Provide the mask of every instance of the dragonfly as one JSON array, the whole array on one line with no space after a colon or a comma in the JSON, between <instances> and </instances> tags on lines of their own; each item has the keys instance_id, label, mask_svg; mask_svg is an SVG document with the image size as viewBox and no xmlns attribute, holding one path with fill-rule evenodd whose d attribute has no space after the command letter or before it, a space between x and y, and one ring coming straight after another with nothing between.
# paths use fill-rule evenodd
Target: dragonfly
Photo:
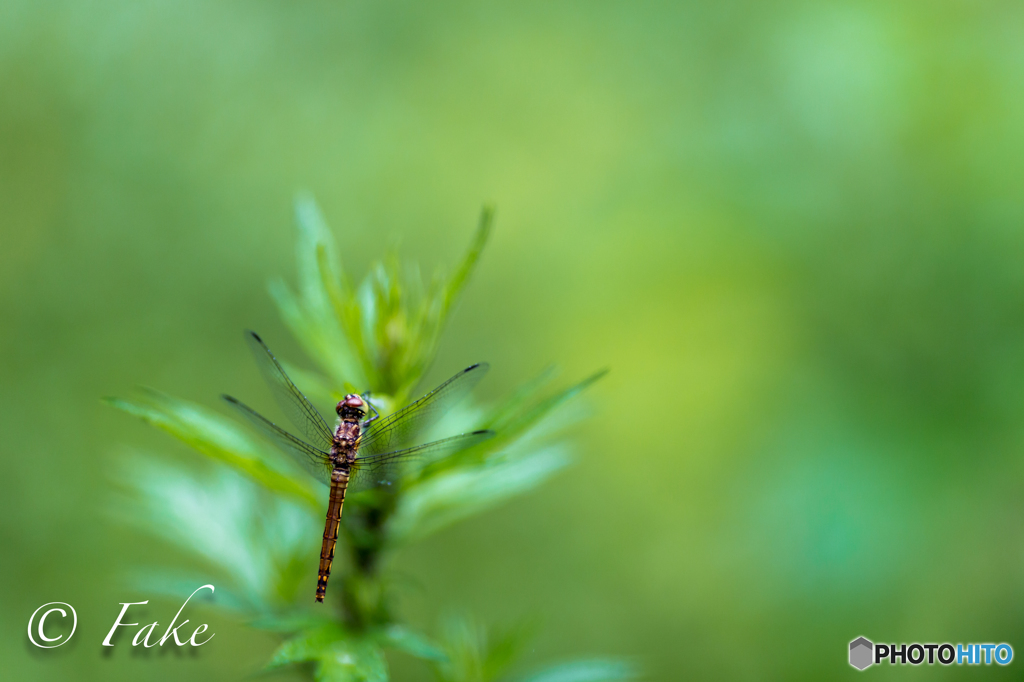
<instances>
[{"instance_id":1,"label":"dragonfly","mask_svg":"<svg viewBox=\"0 0 1024 682\"><path fill-rule=\"evenodd\" d=\"M395 484L403 469L411 462L431 462L477 444L494 435L492 431L478 430L419 445L408 446L415 436L431 426L472 390L489 368L487 363L474 364L461 371L422 397L383 418L370 401L370 393L346 395L335 407L338 419L333 429L291 380L268 347L256 333L247 331L247 341L279 406L304 438L292 434L233 397L221 396L266 438L295 459L310 473L331 487L321 549L315 602L323 602L334 556L346 493Z\"/></svg>"}]
</instances>

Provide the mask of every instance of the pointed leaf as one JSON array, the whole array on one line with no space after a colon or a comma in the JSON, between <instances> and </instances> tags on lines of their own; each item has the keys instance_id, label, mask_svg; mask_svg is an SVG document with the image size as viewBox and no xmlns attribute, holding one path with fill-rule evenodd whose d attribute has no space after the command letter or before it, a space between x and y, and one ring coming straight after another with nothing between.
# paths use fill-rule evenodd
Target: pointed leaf
<instances>
[{"instance_id":1,"label":"pointed leaf","mask_svg":"<svg viewBox=\"0 0 1024 682\"><path fill-rule=\"evenodd\" d=\"M200 586L206 584L216 584L216 592L208 597L210 603L219 608L245 615L251 615L257 606L212 578L209 574L174 572L161 568L148 569L135 569L129 573L129 583L141 593L149 596L168 598L182 603Z\"/></svg>"},{"instance_id":2,"label":"pointed leaf","mask_svg":"<svg viewBox=\"0 0 1024 682\"><path fill-rule=\"evenodd\" d=\"M559 372L557 366L549 366L538 375L521 386L503 403L492 410L480 428L485 428L491 430L496 430L504 428L514 421L515 417L525 412L527 406L545 386L549 384Z\"/></svg>"},{"instance_id":3,"label":"pointed leaf","mask_svg":"<svg viewBox=\"0 0 1024 682\"><path fill-rule=\"evenodd\" d=\"M331 648L335 642L347 636L341 627L332 623L304 630L282 643L278 648L265 668L272 669L291 664L318 660L331 653Z\"/></svg>"},{"instance_id":4,"label":"pointed leaf","mask_svg":"<svg viewBox=\"0 0 1024 682\"><path fill-rule=\"evenodd\" d=\"M437 661L442 661L446 659L444 652L435 644L430 641L427 637L407 627L396 624L388 627L381 633L380 638L382 645L391 647L421 659Z\"/></svg>"},{"instance_id":5,"label":"pointed leaf","mask_svg":"<svg viewBox=\"0 0 1024 682\"><path fill-rule=\"evenodd\" d=\"M469 247L458 267L446 284L441 297L441 312L438 319L442 325L452 305L457 301L476 266L482 252L490 236L493 227L494 207L487 204L482 210L477 229Z\"/></svg>"},{"instance_id":6,"label":"pointed leaf","mask_svg":"<svg viewBox=\"0 0 1024 682\"><path fill-rule=\"evenodd\" d=\"M319 682L387 682L388 678L387 666L382 651L371 642L362 638L353 638L334 642L331 647L319 657L315 678Z\"/></svg>"},{"instance_id":7,"label":"pointed leaf","mask_svg":"<svg viewBox=\"0 0 1024 682\"><path fill-rule=\"evenodd\" d=\"M494 506L505 500L534 488L569 464L570 458L562 447L550 446L525 456L497 464L452 469L407 488L391 521L390 536L393 541L407 541L421 538L449 525Z\"/></svg>"},{"instance_id":8,"label":"pointed leaf","mask_svg":"<svg viewBox=\"0 0 1024 682\"><path fill-rule=\"evenodd\" d=\"M169 433L209 457L223 462L268 489L296 497L318 510L322 505L321 494L312 481L307 482L302 478L289 476L267 465L261 450L232 422L198 405L175 399L153 390L146 389L147 403L130 401L116 398L106 398L105 403L133 415Z\"/></svg>"},{"instance_id":9,"label":"pointed leaf","mask_svg":"<svg viewBox=\"0 0 1024 682\"><path fill-rule=\"evenodd\" d=\"M499 447L499 443L506 443L514 440L536 426L559 407L563 406L605 375L608 370L601 370L578 383L530 407L501 415L501 420L486 425L486 427L497 432L494 447Z\"/></svg>"},{"instance_id":10,"label":"pointed leaf","mask_svg":"<svg viewBox=\"0 0 1024 682\"><path fill-rule=\"evenodd\" d=\"M488 639L483 665L484 674L485 678L494 679L503 674L506 670L519 656L536 634L536 624L528 622L524 622L491 634Z\"/></svg>"},{"instance_id":11,"label":"pointed leaf","mask_svg":"<svg viewBox=\"0 0 1024 682\"><path fill-rule=\"evenodd\" d=\"M438 340L451 311L461 296L462 292L475 268L490 236L493 224L494 210L492 206L485 206L482 211L478 225L471 243L454 273L446 280L440 280L432 290L432 294L428 300L424 301L415 322L416 336L420 344L416 359L410 358L410 379L414 381L418 379L429 365L435 353Z\"/></svg>"},{"instance_id":12,"label":"pointed leaf","mask_svg":"<svg viewBox=\"0 0 1024 682\"><path fill-rule=\"evenodd\" d=\"M317 250L317 265L320 273L322 286L338 324L361 370L361 374L348 376L348 381L357 381L361 380L365 383L376 384L377 371L372 361L372 355L367 346L364 336L362 315L358 298L345 277L338 276L331 268L329 255L325 247L321 246Z\"/></svg>"},{"instance_id":13,"label":"pointed leaf","mask_svg":"<svg viewBox=\"0 0 1024 682\"><path fill-rule=\"evenodd\" d=\"M332 278L344 278L332 237L314 201L306 196L299 196L295 205L299 236L296 253L298 262L299 294L295 296L281 280L270 282L270 292L278 306L283 319L307 354L313 358L339 386L345 381L364 383L361 364L336 317L331 314L332 306L324 281L327 276L321 269L320 262Z\"/></svg>"}]
</instances>

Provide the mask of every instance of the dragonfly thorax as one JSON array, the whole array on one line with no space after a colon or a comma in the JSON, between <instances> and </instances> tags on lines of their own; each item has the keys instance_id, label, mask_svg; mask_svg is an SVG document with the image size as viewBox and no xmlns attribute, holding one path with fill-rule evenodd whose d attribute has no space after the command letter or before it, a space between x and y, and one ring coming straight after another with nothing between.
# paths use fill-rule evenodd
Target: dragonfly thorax
<instances>
[{"instance_id":1,"label":"dragonfly thorax","mask_svg":"<svg viewBox=\"0 0 1024 682\"><path fill-rule=\"evenodd\" d=\"M355 459L361 436L361 422L344 420L336 427L330 453L331 459L335 466L349 465Z\"/></svg>"}]
</instances>

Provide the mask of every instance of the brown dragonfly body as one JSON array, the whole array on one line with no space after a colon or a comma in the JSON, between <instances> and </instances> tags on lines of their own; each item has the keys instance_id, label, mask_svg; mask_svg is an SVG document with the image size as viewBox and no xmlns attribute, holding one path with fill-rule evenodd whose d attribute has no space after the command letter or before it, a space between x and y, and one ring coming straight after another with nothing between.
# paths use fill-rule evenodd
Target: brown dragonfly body
<instances>
[{"instance_id":1,"label":"brown dragonfly body","mask_svg":"<svg viewBox=\"0 0 1024 682\"><path fill-rule=\"evenodd\" d=\"M365 413L362 407L364 403L361 397L356 395L350 395L338 405L340 422L335 431L330 454L334 467L331 473L330 494L319 564L316 598L316 602L323 602L335 553L344 501L350 478L351 465L356 461L361 434L361 423Z\"/></svg>"},{"instance_id":2,"label":"brown dragonfly body","mask_svg":"<svg viewBox=\"0 0 1024 682\"><path fill-rule=\"evenodd\" d=\"M303 465L307 470L330 488L318 573L316 601L323 602L337 544L343 507L347 491L397 483L404 465L411 462L436 460L459 450L470 447L492 436L491 431L475 431L416 446L406 447L413 439L439 419L479 381L489 368L484 362L470 366L419 399L383 419L368 399L368 395L348 394L335 407L340 422L333 430L310 402L295 386L258 335L248 331L247 336L261 369L282 409L305 436L307 441L294 436L232 397L224 396L225 400L237 409L265 436ZM366 418L367 411L373 412L373 417Z\"/></svg>"}]
</instances>

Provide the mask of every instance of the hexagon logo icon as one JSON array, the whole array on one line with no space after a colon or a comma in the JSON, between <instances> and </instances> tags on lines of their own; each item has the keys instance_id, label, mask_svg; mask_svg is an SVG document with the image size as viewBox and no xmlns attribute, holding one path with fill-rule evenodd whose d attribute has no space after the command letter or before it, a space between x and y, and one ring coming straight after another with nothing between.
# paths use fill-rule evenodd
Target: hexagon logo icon
<instances>
[{"instance_id":1,"label":"hexagon logo icon","mask_svg":"<svg viewBox=\"0 0 1024 682\"><path fill-rule=\"evenodd\" d=\"M873 643L862 636L850 642L849 649L849 664L859 670L863 670L873 664Z\"/></svg>"}]
</instances>

